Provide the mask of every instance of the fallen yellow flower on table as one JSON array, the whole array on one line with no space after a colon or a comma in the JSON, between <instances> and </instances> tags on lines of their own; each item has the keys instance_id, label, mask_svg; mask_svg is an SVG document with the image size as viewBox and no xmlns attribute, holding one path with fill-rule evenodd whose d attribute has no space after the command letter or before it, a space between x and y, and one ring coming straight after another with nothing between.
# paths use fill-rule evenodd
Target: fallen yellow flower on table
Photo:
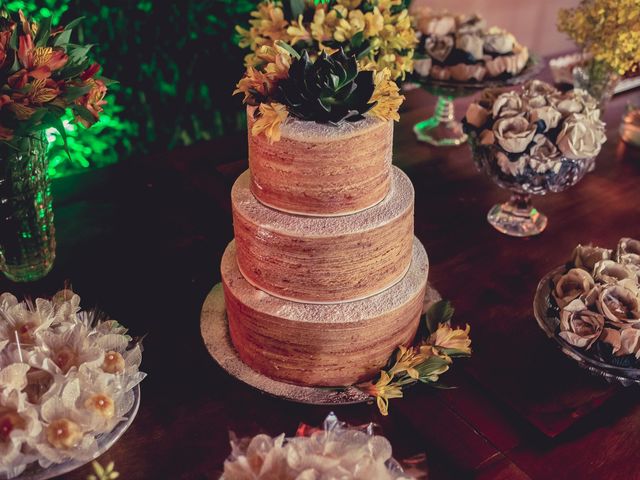
<instances>
[{"instance_id":1,"label":"fallen yellow flower on table","mask_svg":"<svg viewBox=\"0 0 640 480\"><path fill-rule=\"evenodd\" d=\"M454 351L459 354L467 355L471 355L471 339L469 338L470 326L467 324L465 329L452 328L449 324L440 324L437 330L429 338L427 343L447 352L448 351Z\"/></svg>"}]
</instances>

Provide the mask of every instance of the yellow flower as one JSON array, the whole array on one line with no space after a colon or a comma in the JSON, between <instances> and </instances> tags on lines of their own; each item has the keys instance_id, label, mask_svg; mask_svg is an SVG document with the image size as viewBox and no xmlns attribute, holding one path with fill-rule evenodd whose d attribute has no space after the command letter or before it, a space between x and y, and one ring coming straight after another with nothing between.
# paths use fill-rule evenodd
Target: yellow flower
<instances>
[{"instance_id":1,"label":"yellow flower","mask_svg":"<svg viewBox=\"0 0 640 480\"><path fill-rule=\"evenodd\" d=\"M403 393L401 387L396 385L392 384L393 377L384 371L381 371L380 378L375 384L370 383L360 387L366 393L376 398L376 402L380 413L384 416L388 416L388 407L389 399L398 398L403 398Z\"/></svg>"},{"instance_id":2,"label":"yellow flower","mask_svg":"<svg viewBox=\"0 0 640 480\"><path fill-rule=\"evenodd\" d=\"M284 17L284 13L282 9L274 3L270 1L259 3L257 11L253 11L250 15L254 18L249 23L256 28L260 35L269 38L273 41L280 40L286 40L286 33L287 21Z\"/></svg>"},{"instance_id":3,"label":"yellow flower","mask_svg":"<svg viewBox=\"0 0 640 480\"><path fill-rule=\"evenodd\" d=\"M239 35L240 39L238 42L238 46L241 48L253 48L255 41L255 29L248 30L240 26L236 26L235 29Z\"/></svg>"},{"instance_id":4,"label":"yellow flower","mask_svg":"<svg viewBox=\"0 0 640 480\"><path fill-rule=\"evenodd\" d=\"M276 44L275 46L262 46L256 53L256 57L260 62L261 68L267 76L271 82L275 82L280 79L287 78L290 66L291 66L291 56L287 50Z\"/></svg>"},{"instance_id":5,"label":"yellow flower","mask_svg":"<svg viewBox=\"0 0 640 480\"><path fill-rule=\"evenodd\" d=\"M285 106L281 104L273 102L274 103L261 103L259 106L259 116L253 125L251 131L252 135L258 135L263 132L268 139L271 144L280 140L281 133L280 129L282 124L288 118L288 112Z\"/></svg>"},{"instance_id":6,"label":"yellow flower","mask_svg":"<svg viewBox=\"0 0 640 480\"><path fill-rule=\"evenodd\" d=\"M364 29L364 33L365 37L374 37L380 33L384 26L384 18L377 7L374 7L374 10L371 12L367 12L364 16L365 21L366 25Z\"/></svg>"},{"instance_id":7,"label":"yellow flower","mask_svg":"<svg viewBox=\"0 0 640 480\"><path fill-rule=\"evenodd\" d=\"M348 41L357 33L364 30L365 26L365 18L363 12L359 10L354 10L349 12L347 19L343 18L338 21L334 35L334 39L339 42L344 42Z\"/></svg>"},{"instance_id":8,"label":"yellow flower","mask_svg":"<svg viewBox=\"0 0 640 480\"><path fill-rule=\"evenodd\" d=\"M468 324L465 329L453 329L449 324L440 324L437 330L429 337L428 342L429 343L440 349L449 350L455 350L457 353L469 355L471 354L471 339L469 338L470 328Z\"/></svg>"},{"instance_id":9,"label":"yellow flower","mask_svg":"<svg viewBox=\"0 0 640 480\"><path fill-rule=\"evenodd\" d=\"M297 23L295 22L286 29L287 33L290 37L289 42L293 45L300 41L304 41L306 42L311 40L311 35L304 26L303 21L303 15L299 15Z\"/></svg>"},{"instance_id":10,"label":"yellow flower","mask_svg":"<svg viewBox=\"0 0 640 480\"><path fill-rule=\"evenodd\" d=\"M383 120L393 120L398 121L399 117L398 110L405 97L399 94L399 88L395 82L390 79L391 72L386 68L381 71L374 73L374 80L375 88L369 103L377 102L370 111L372 115Z\"/></svg>"},{"instance_id":11,"label":"yellow flower","mask_svg":"<svg viewBox=\"0 0 640 480\"><path fill-rule=\"evenodd\" d=\"M403 346L399 346L396 356L396 361L388 373L392 376L401 374L407 372L405 373L414 379L419 379L419 372L414 367L425 361L429 357L432 355L432 350L408 348Z\"/></svg>"},{"instance_id":12,"label":"yellow flower","mask_svg":"<svg viewBox=\"0 0 640 480\"><path fill-rule=\"evenodd\" d=\"M402 4L402 0L379 0L376 2L372 2L377 5L381 12L382 11L390 11L392 7L397 6Z\"/></svg>"},{"instance_id":13,"label":"yellow flower","mask_svg":"<svg viewBox=\"0 0 640 480\"><path fill-rule=\"evenodd\" d=\"M267 97L272 88L272 85L270 79L266 74L253 67L249 66L245 75L237 84L233 94L242 93L244 94L243 103L254 104L259 100L254 97L256 91L261 97Z\"/></svg>"},{"instance_id":14,"label":"yellow flower","mask_svg":"<svg viewBox=\"0 0 640 480\"><path fill-rule=\"evenodd\" d=\"M326 17L326 13L323 8L319 8L315 11L313 19L310 26L311 34L312 38L317 41L321 43L328 40L332 39L332 31L329 25L325 21Z\"/></svg>"},{"instance_id":15,"label":"yellow flower","mask_svg":"<svg viewBox=\"0 0 640 480\"><path fill-rule=\"evenodd\" d=\"M640 59L640 0L582 0L577 8L560 9L558 16L558 29L566 34L598 61L606 64L614 71L621 75L636 69Z\"/></svg>"},{"instance_id":16,"label":"yellow flower","mask_svg":"<svg viewBox=\"0 0 640 480\"><path fill-rule=\"evenodd\" d=\"M336 3L345 7L350 10L353 10L359 7L362 2L362 0L337 0Z\"/></svg>"}]
</instances>

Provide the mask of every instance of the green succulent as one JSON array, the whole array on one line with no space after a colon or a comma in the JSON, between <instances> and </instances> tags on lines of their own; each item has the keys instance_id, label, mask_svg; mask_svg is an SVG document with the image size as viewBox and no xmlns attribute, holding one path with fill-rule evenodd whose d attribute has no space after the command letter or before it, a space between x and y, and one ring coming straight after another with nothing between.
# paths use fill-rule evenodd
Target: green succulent
<instances>
[{"instance_id":1,"label":"green succulent","mask_svg":"<svg viewBox=\"0 0 640 480\"><path fill-rule=\"evenodd\" d=\"M279 84L279 100L288 107L289 113L298 118L304 120L335 124L343 120L354 121L362 119L364 114L376 104L369 102L374 91L373 71L359 71L356 56L347 56L341 49L329 56L324 52L320 53L315 62L311 61L306 50L292 61L288 78Z\"/></svg>"}]
</instances>

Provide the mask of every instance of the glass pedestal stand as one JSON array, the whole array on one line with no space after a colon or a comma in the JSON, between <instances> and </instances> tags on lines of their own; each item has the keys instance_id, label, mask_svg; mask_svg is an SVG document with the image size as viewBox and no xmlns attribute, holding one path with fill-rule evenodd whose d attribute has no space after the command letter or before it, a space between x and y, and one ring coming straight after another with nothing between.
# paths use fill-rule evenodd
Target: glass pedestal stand
<instances>
[{"instance_id":1,"label":"glass pedestal stand","mask_svg":"<svg viewBox=\"0 0 640 480\"><path fill-rule=\"evenodd\" d=\"M409 81L418 85L432 95L437 96L437 102L433 116L414 125L413 130L418 140L437 147L461 145L467 141L467 135L463 132L462 125L455 117L454 99L473 95L487 88L503 88L520 84L534 77L542 68L542 64L537 56L531 55L526 66L517 76L504 78L497 77L483 82L459 82L448 80L436 80L430 77L413 77Z\"/></svg>"},{"instance_id":2,"label":"glass pedestal stand","mask_svg":"<svg viewBox=\"0 0 640 480\"><path fill-rule=\"evenodd\" d=\"M531 200L531 195L522 193L514 192L508 202L494 205L487 215L488 222L497 230L504 234L517 237L526 237L538 235L543 232L547 225L547 217L533 206Z\"/></svg>"},{"instance_id":3,"label":"glass pedestal stand","mask_svg":"<svg viewBox=\"0 0 640 480\"><path fill-rule=\"evenodd\" d=\"M414 132L418 140L428 143L434 146L455 146L460 145L466 142L467 136L463 131L461 123L455 120L453 97L439 96L437 102L435 110L435 114L431 117L414 125Z\"/></svg>"}]
</instances>

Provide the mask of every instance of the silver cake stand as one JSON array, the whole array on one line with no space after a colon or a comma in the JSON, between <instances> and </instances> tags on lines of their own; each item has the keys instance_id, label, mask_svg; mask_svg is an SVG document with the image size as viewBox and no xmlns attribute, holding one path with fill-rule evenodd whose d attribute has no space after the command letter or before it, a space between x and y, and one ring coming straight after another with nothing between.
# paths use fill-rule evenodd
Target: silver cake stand
<instances>
[{"instance_id":1,"label":"silver cake stand","mask_svg":"<svg viewBox=\"0 0 640 480\"><path fill-rule=\"evenodd\" d=\"M210 292L205 300L201 314L201 334L205 344L211 356L227 373L241 381L261 391L279 398L301 403L316 405L347 405L368 402L374 400L369 395L354 387L312 387L296 385L274 380L254 370L242 361L232 343L229 332L222 283L217 283ZM440 294L428 283L425 296L423 312L427 310L429 306L442 299Z\"/></svg>"}]
</instances>

